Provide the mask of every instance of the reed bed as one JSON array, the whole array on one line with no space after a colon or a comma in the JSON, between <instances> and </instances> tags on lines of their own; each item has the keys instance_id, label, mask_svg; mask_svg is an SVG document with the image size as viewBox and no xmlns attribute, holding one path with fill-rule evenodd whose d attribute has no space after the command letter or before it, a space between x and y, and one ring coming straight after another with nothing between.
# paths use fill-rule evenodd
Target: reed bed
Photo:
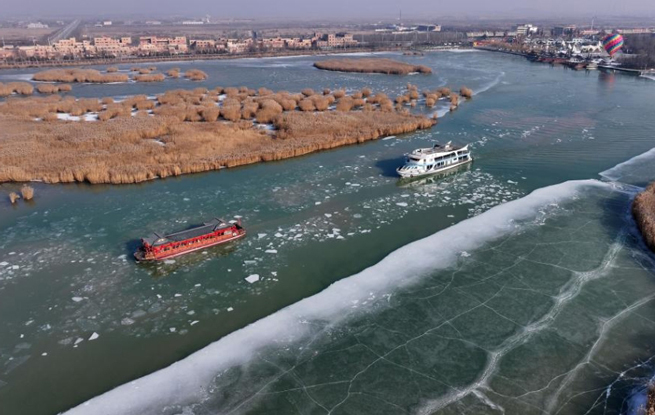
<instances>
[{"instance_id":1,"label":"reed bed","mask_svg":"<svg viewBox=\"0 0 655 415\"><path fill-rule=\"evenodd\" d=\"M20 195L18 193L14 192L10 192L9 195L9 199L11 204L15 204L20 199Z\"/></svg>"},{"instance_id":2,"label":"reed bed","mask_svg":"<svg viewBox=\"0 0 655 415\"><path fill-rule=\"evenodd\" d=\"M158 74L139 74L134 76L133 79L138 82L163 82L165 79L165 75L160 73Z\"/></svg>"},{"instance_id":3,"label":"reed bed","mask_svg":"<svg viewBox=\"0 0 655 415\"><path fill-rule=\"evenodd\" d=\"M642 235L645 243L651 250L655 252L655 183L652 183L647 189L635 197L632 207L632 213L635 219L636 224Z\"/></svg>"},{"instance_id":4,"label":"reed bed","mask_svg":"<svg viewBox=\"0 0 655 415\"><path fill-rule=\"evenodd\" d=\"M134 183L158 178L297 156L321 150L431 127L437 121L421 116L411 115L406 107L394 112L393 103L386 94L375 94L369 89L356 92L348 97L342 89L327 94L307 89L302 93L276 92L263 88L257 90L241 87L166 91L154 100L140 94L116 103L111 98L97 99L78 99L56 95L28 98L10 98L0 105L0 123L7 127L7 133L0 140L0 182L40 180L45 182ZM79 116L96 112L99 122L93 123L57 121L58 112ZM264 131L252 123L273 124L275 131ZM405 97L415 104L412 93L418 90L410 85ZM227 97L219 103L218 94L225 92ZM328 108L336 102L336 111ZM157 74L134 74L133 77ZM33 119L48 121L37 123Z\"/></svg>"},{"instance_id":5,"label":"reed bed","mask_svg":"<svg viewBox=\"0 0 655 415\"><path fill-rule=\"evenodd\" d=\"M208 76L205 72L197 69L190 69L185 72L185 77L191 80L196 81L200 81L205 80L209 77Z\"/></svg>"},{"instance_id":6,"label":"reed bed","mask_svg":"<svg viewBox=\"0 0 655 415\"><path fill-rule=\"evenodd\" d=\"M107 73L114 73L118 72L118 69L119 68L111 66L113 67L108 67L106 70Z\"/></svg>"},{"instance_id":7,"label":"reed bed","mask_svg":"<svg viewBox=\"0 0 655 415\"><path fill-rule=\"evenodd\" d=\"M34 91L34 87L30 83L26 82L11 82L4 84L0 82L0 97L4 97L9 96L13 94L20 95L32 95Z\"/></svg>"},{"instance_id":8,"label":"reed bed","mask_svg":"<svg viewBox=\"0 0 655 415\"><path fill-rule=\"evenodd\" d=\"M95 69L50 69L34 74L32 79L36 81L49 82L82 83L102 83L125 82L129 80L128 74L108 73L104 74Z\"/></svg>"},{"instance_id":9,"label":"reed bed","mask_svg":"<svg viewBox=\"0 0 655 415\"><path fill-rule=\"evenodd\" d=\"M464 86L460 88L460 96L467 99L472 99L473 95L473 91L471 89Z\"/></svg>"},{"instance_id":10,"label":"reed bed","mask_svg":"<svg viewBox=\"0 0 655 415\"><path fill-rule=\"evenodd\" d=\"M166 72L167 76L168 76L172 78L179 78L180 76L180 69L178 68L174 68L170 69Z\"/></svg>"},{"instance_id":11,"label":"reed bed","mask_svg":"<svg viewBox=\"0 0 655 415\"><path fill-rule=\"evenodd\" d=\"M412 73L417 73L428 74L432 73L432 69L424 65L415 65L384 58L360 58L356 59L350 58L345 58L341 59L332 59L314 62L314 66L319 69L325 70L346 72L369 73L376 73L400 75L406 75Z\"/></svg>"},{"instance_id":12,"label":"reed bed","mask_svg":"<svg viewBox=\"0 0 655 415\"><path fill-rule=\"evenodd\" d=\"M21 194L22 198L26 201L32 200L34 196L34 188L28 185L23 185L21 189Z\"/></svg>"}]
</instances>

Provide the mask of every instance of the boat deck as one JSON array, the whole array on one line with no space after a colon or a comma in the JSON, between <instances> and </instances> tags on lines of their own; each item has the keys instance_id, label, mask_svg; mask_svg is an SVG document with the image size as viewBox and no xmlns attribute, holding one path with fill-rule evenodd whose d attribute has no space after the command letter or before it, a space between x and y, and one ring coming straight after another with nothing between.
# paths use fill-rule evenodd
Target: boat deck
<instances>
[{"instance_id":1,"label":"boat deck","mask_svg":"<svg viewBox=\"0 0 655 415\"><path fill-rule=\"evenodd\" d=\"M437 144L430 148L423 148L412 151L411 155L435 155L443 153L448 153L464 149L464 148L468 146L449 145L443 146Z\"/></svg>"}]
</instances>

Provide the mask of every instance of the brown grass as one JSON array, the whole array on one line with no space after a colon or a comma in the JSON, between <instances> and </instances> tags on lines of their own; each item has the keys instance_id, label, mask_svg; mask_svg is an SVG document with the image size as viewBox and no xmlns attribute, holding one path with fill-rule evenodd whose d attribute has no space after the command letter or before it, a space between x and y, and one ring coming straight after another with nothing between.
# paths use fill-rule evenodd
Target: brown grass
<instances>
[{"instance_id":1,"label":"brown grass","mask_svg":"<svg viewBox=\"0 0 655 415\"><path fill-rule=\"evenodd\" d=\"M637 226L641 233L645 243L649 248L655 252L655 183L653 183L644 191L635 197L632 208L632 213L635 219Z\"/></svg>"},{"instance_id":2,"label":"brown grass","mask_svg":"<svg viewBox=\"0 0 655 415\"><path fill-rule=\"evenodd\" d=\"M347 58L341 59L332 59L315 62L314 66L319 69L335 71L365 73L377 73L403 75L416 72L426 74L432 73L431 69L423 65L415 65L384 58L359 58L357 59Z\"/></svg>"},{"instance_id":3,"label":"brown grass","mask_svg":"<svg viewBox=\"0 0 655 415\"><path fill-rule=\"evenodd\" d=\"M11 82L4 84L0 83L0 97L4 97L8 96L12 94L23 95L31 95L34 91L34 87L30 83L24 82Z\"/></svg>"},{"instance_id":4,"label":"brown grass","mask_svg":"<svg viewBox=\"0 0 655 415\"><path fill-rule=\"evenodd\" d=\"M118 72L118 68L116 67L108 67L106 70L107 73L113 73Z\"/></svg>"},{"instance_id":5,"label":"brown grass","mask_svg":"<svg viewBox=\"0 0 655 415\"><path fill-rule=\"evenodd\" d=\"M18 193L14 192L10 192L9 195L9 199L11 203L12 204L18 203L17 202L19 198L20 200L20 196Z\"/></svg>"},{"instance_id":6,"label":"brown grass","mask_svg":"<svg viewBox=\"0 0 655 415\"><path fill-rule=\"evenodd\" d=\"M348 96L342 98L338 101L336 106L336 110L342 112L346 112L350 111L353 107L354 103L352 98Z\"/></svg>"},{"instance_id":7,"label":"brown grass","mask_svg":"<svg viewBox=\"0 0 655 415\"><path fill-rule=\"evenodd\" d=\"M37 92L41 93L42 94L53 94L59 92L59 88L57 85L49 84L43 84L37 86Z\"/></svg>"},{"instance_id":8,"label":"brown grass","mask_svg":"<svg viewBox=\"0 0 655 415\"><path fill-rule=\"evenodd\" d=\"M467 99L472 99L473 95L473 91L471 89L464 86L460 88L460 95L463 97Z\"/></svg>"},{"instance_id":9,"label":"brown grass","mask_svg":"<svg viewBox=\"0 0 655 415\"><path fill-rule=\"evenodd\" d=\"M308 98L305 99L301 100L298 105L301 111L305 112L309 112L317 110L312 100Z\"/></svg>"},{"instance_id":10,"label":"brown grass","mask_svg":"<svg viewBox=\"0 0 655 415\"><path fill-rule=\"evenodd\" d=\"M165 75L163 74L140 74L134 76L134 80L138 82L161 82L165 80Z\"/></svg>"},{"instance_id":11,"label":"brown grass","mask_svg":"<svg viewBox=\"0 0 655 415\"><path fill-rule=\"evenodd\" d=\"M37 81L50 82L83 83L100 83L123 82L127 82L130 77L126 74L109 73L105 74L93 69L51 69L36 73L33 76L33 80Z\"/></svg>"},{"instance_id":12,"label":"brown grass","mask_svg":"<svg viewBox=\"0 0 655 415\"><path fill-rule=\"evenodd\" d=\"M10 98L0 105L0 121L4 133L0 138L0 182L40 180L50 183L81 181L92 183L133 183L156 178L292 157L325 149L430 127L436 122L421 116L412 116L406 108L394 113L392 101L384 94L370 95L367 103L362 92L355 98L338 93L337 111L326 110L337 99L331 94L291 94L285 91L254 90L243 87L232 92L217 107L215 91L204 88L168 91L151 101L144 95L133 96L117 104L110 99L78 99L54 95L46 97ZM98 112L99 122L93 123L56 121L56 113L61 112L82 115L91 111ZM276 132L262 131L247 120L255 117L258 123L274 123ZM40 118L47 122L34 122L33 118ZM299 101L300 111L295 110Z\"/></svg>"},{"instance_id":13,"label":"brown grass","mask_svg":"<svg viewBox=\"0 0 655 415\"><path fill-rule=\"evenodd\" d=\"M169 77L174 78L179 78L180 76L180 72L179 68L171 68L173 69L169 69L166 73Z\"/></svg>"},{"instance_id":14,"label":"brown grass","mask_svg":"<svg viewBox=\"0 0 655 415\"><path fill-rule=\"evenodd\" d=\"M27 185L23 185L21 188L21 194L23 199L27 201L32 200L34 196L34 190L31 186Z\"/></svg>"},{"instance_id":15,"label":"brown grass","mask_svg":"<svg viewBox=\"0 0 655 415\"><path fill-rule=\"evenodd\" d=\"M191 80L195 81L199 81L206 80L209 76L204 72L200 70L196 69L190 69L185 72L185 77Z\"/></svg>"}]
</instances>

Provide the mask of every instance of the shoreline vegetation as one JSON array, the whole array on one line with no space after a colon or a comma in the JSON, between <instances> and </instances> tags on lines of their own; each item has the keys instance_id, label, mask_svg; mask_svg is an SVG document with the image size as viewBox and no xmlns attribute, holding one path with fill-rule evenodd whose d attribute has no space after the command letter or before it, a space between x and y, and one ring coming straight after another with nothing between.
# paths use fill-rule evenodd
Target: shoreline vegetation
<instances>
[{"instance_id":1,"label":"shoreline vegetation","mask_svg":"<svg viewBox=\"0 0 655 415\"><path fill-rule=\"evenodd\" d=\"M316 91L308 88L299 93L242 87L184 90L170 90L153 97L138 94L117 102L109 96L101 99L54 95L39 97L12 97L0 104L0 118L4 131L0 141L0 182L17 182L40 181L48 183L77 182L123 184L233 167L266 161L281 160L314 152L429 128L436 124L436 117L410 114L410 109L421 105L428 109L441 99L453 109L459 102L459 95L446 88L423 92L423 100L415 85L407 84L407 92L393 100L383 93L376 93L368 88L347 93L344 89Z\"/></svg>"},{"instance_id":2,"label":"shoreline vegetation","mask_svg":"<svg viewBox=\"0 0 655 415\"><path fill-rule=\"evenodd\" d=\"M345 58L341 59L332 59L314 62L314 67L323 70L344 72L367 73L374 73L400 75L406 75L411 73L432 74L432 69L424 65L416 65L385 58Z\"/></svg>"},{"instance_id":3,"label":"shoreline vegetation","mask_svg":"<svg viewBox=\"0 0 655 415\"><path fill-rule=\"evenodd\" d=\"M163 62L238 59L267 58L305 56L324 56L346 54L376 53L383 52L404 52L406 49L402 47L380 47L376 48L360 48L345 50L300 50L286 51L282 52L278 51L236 54L205 54L183 55L155 56L145 56L130 58L97 58L85 60L74 60L34 61L30 60L8 63L0 63L0 70L5 69L30 68L37 67L94 66L99 65L140 64L144 64L156 62ZM436 47L425 50L436 50L459 49L462 47L454 46Z\"/></svg>"},{"instance_id":4,"label":"shoreline vegetation","mask_svg":"<svg viewBox=\"0 0 655 415\"><path fill-rule=\"evenodd\" d=\"M642 192L635 197L632 208L632 213L638 228L647 246L655 253L655 183L652 183Z\"/></svg>"},{"instance_id":5,"label":"shoreline vegetation","mask_svg":"<svg viewBox=\"0 0 655 415\"><path fill-rule=\"evenodd\" d=\"M33 81L56 83L56 82L73 83L125 83L130 81L141 82L161 82L168 78L180 78L180 68L175 68L168 70L166 74L156 72L156 67L131 67L132 77L124 73L117 73L119 69L112 67L107 68L105 73L95 69L84 69L76 68L68 69L64 68L60 69L51 69L35 73L32 77ZM208 79L207 73L197 69L188 69L184 74L185 78L195 81L200 81ZM70 91L70 85L66 86L62 85L63 89L52 86L43 85L36 88L39 93L54 93L60 91ZM27 92L22 94L29 95Z\"/></svg>"}]
</instances>

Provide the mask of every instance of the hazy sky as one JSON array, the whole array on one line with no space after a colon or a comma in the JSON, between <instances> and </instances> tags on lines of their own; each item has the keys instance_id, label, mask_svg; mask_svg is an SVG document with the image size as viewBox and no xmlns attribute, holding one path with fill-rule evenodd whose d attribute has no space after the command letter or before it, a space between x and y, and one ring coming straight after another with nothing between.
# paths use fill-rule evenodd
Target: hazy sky
<instances>
[{"instance_id":1,"label":"hazy sky","mask_svg":"<svg viewBox=\"0 0 655 415\"><path fill-rule=\"evenodd\" d=\"M572 16L624 16L629 15L645 17L644 14L655 17L655 0L493 0L434 1L424 0L235 0L22 0L3 0L0 15L95 15L128 15L132 13L141 16L151 13L158 15L179 14L190 16L202 16L209 13L212 17L263 18L291 18L331 19L338 18L351 20L363 18L367 19L390 18L397 16L400 9L406 17L434 20L440 16L451 15L476 17L485 15L494 17L507 16L561 17Z\"/></svg>"}]
</instances>

